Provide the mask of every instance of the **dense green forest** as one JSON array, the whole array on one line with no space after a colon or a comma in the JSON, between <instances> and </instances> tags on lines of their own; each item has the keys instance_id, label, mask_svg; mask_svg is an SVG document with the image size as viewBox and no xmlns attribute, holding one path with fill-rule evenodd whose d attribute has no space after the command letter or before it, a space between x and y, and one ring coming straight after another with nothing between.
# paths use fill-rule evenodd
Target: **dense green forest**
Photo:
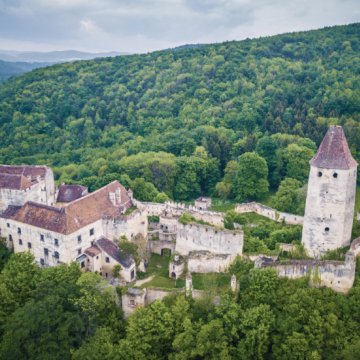
<instances>
[{"instance_id":1,"label":"dense green forest","mask_svg":"<svg viewBox=\"0 0 360 360\"><path fill-rule=\"evenodd\" d=\"M138 198L145 200L154 199L160 191L162 196L180 200L192 199L202 193L241 200L255 198L269 188L277 188L285 178L297 179L289 185L302 188L309 172L308 160L312 157L330 124L343 125L354 158L360 160L359 112L360 108L360 23L312 31L293 33L257 39L206 45L197 48L67 63L33 71L13 78L0 85L0 164L47 164L54 169L56 180L87 185L92 191L108 181L104 177L122 179L126 177L130 186L137 178L139 185ZM252 160L249 156L256 157L258 174L262 181L255 183L250 174L239 177L239 166L243 168ZM249 184L247 189L242 188L245 179Z\"/></svg>"},{"instance_id":2,"label":"dense green forest","mask_svg":"<svg viewBox=\"0 0 360 360\"><path fill-rule=\"evenodd\" d=\"M309 278L305 277L298 280L278 277L275 269L255 270L252 262L244 263L239 257L231 267L230 273L235 273L241 287L240 292L235 296L228 285L222 289L221 306L213 306L214 296L218 289L212 275L205 276L203 280L206 290L202 298L194 300L181 294L169 296L162 301L157 300L146 307L137 310L137 314L124 321L122 310L116 304L123 289L110 286L100 275L91 272L83 273L75 262L70 265L39 269L30 252L13 254L9 259L1 242L0 250L2 271L0 275L0 360L71 360L127 360L160 359L183 360L193 359L294 360L325 360L339 359L348 360L360 358L360 282L358 269L354 286L348 295L337 293L329 288L308 287ZM356 269L360 268L359 258Z\"/></svg>"}]
</instances>

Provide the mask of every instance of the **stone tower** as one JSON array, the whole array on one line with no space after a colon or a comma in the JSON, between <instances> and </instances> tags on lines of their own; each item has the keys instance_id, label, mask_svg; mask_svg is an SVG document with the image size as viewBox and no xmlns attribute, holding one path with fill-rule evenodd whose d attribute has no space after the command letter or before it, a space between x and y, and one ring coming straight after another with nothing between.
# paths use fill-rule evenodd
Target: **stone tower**
<instances>
[{"instance_id":1,"label":"stone tower","mask_svg":"<svg viewBox=\"0 0 360 360\"><path fill-rule=\"evenodd\" d=\"M328 250L332 250L350 245L352 226L353 222L357 172L358 163L353 158L350 152L343 130L341 126L330 126L316 154L310 161L311 166L310 171L303 228L302 241L309 255L316 257L323 254Z\"/></svg>"}]
</instances>

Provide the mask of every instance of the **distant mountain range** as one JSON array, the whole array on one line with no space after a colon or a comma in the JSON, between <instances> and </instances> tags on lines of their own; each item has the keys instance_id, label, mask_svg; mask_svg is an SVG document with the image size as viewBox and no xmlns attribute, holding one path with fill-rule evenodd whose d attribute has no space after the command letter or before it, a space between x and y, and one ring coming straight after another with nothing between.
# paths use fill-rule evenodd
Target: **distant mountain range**
<instances>
[{"instance_id":1,"label":"distant mountain range","mask_svg":"<svg viewBox=\"0 0 360 360\"><path fill-rule=\"evenodd\" d=\"M11 62L28 62L32 63L37 62L51 62L53 63L66 62L78 60L88 60L96 58L111 57L123 55L131 55L127 52L117 52L115 51L103 53L92 53L84 52L73 50L60 51L44 52L23 52L12 50L12 51L0 49L0 60Z\"/></svg>"}]
</instances>

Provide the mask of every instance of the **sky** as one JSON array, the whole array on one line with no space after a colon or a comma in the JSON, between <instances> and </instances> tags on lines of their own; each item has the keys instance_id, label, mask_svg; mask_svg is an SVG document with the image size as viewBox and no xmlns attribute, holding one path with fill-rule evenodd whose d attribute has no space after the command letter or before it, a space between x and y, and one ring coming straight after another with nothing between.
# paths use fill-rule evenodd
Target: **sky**
<instances>
[{"instance_id":1,"label":"sky","mask_svg":"<svg viewBox=\"0 0 360 360\"><path fill-rule=\"evenodd\" d=\"M288 32L316 29L328 26L349 24L360 21L360 0L0 0L0 49L26 51L50 51L70 49L93 52L115 51L135 53L143 53L187 44L210 43L268 36Z\"/></svg>"}]
</instances>

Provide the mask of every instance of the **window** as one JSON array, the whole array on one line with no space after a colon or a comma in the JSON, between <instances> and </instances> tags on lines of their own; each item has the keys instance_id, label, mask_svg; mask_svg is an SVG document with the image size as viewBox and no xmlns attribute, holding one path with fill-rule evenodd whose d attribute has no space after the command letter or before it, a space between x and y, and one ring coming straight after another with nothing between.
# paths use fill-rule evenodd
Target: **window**
<instances>
[{"instance_id":1,"label":"window","mask_svg":"<svg viewBox=\"0 0 360 360\"><path fill-rule=\"evenodd\" d=\"M7 222L7 227L10 228L10 224L8 223Z\"/></svg>"},{"instance_id":2,"label":"window","mask_svg":"<svg viewBox=\"0 0 360 360\"><path fill-rule=\"evenodd\" d=\"M90 229L90 236L94 235L94 229Z\"/></svg>"},{"instance_id":3,"label":"window","mask_svg":"<svg viewBox=\"0 0 360 360\"><path fill-rule=\"evenodd\" d=\"M107 257L105 258L106 262L106 263L110 263L110 261L109 257Z\"/></svg>"},{"instance_id":4,"label":"window","mask_svg":"<svg viewBox=\"0 0 360 360\"><path fill-rule=\"evenodd\" d=\"M31 249L31 244L32 243L28 242L28 248Z\"/></svg>"},{"instance_id":5,"label":"window","mask_svg":"<svg viewBox=\"0 0 360 360\"><path fill-rule=\"evenodd\" d=\"M40 264L43 265L45 264L44 259L40 259Z\"/></svg>"},{"instance_id":6,"label":"window","mask_svg":"<svg viewBox=\"0 0 360 360\"><path fill-rule=\"evenodd\" d=\"M85 266L85 261L82 261L81 264L81 268L84 268Z\"/></svg>"},{"instance_id":7,"label":"window","mask_svg":"<svg viewBox=\"0 0 360 360\"><path fill-rule=\"evenodd\" d=\"M99 258L99 256L96 256L96 260L100 259Z\"/></svg>"},{"instance_id":8,"label":"window","mask_svg":"<svg viewBox=\"0 0 360 360\"><path fill-rule=\"evenodd\" d=\"M175 265L173 265L173 270L175 270Z\"/></svg>"},{"instance_id":9,"label":"window","mask_svg":"<svg viewBox=\"0 0 360 360\"><path fill-rule=\"evenodd\" d=\"M40 240L43 241L44 241L44 235L41 234L40 236Z\"/></svg>"},{"instance_id":10,"label":"window","mask_svg":"<svg viewBox=\"0 0 360 360\"><path fill-rule=\"evenodd\" d=\"M81 253L81 249L78 249L77 251L79 256Z\"/></svg>"},{"instance_id":11,"label":"window","mask_svg":"<svg viewBox=\"0 0 360 360\"><path fill-rule=\"evenodd\" d=\"M47 256L48 256L48 249L46 248L44 248L44 255Z\"/></svg>"},{"instance_id":12,"label":"window","mask_svg":"<svg viewBox=\"0 0 360 360\"><path fill-rule=\"evenodd\" d=\"M109 277L108 276L108 273L105 273L105 278Z\"/></svg>"},{"instance_id":13,"label":"window","mask_svg":"<svg viewBox=\"0 0 360 360\"><path fill-rule=\"evenodd\" d=\"M326 227L325 230L327 232L330 230L329 227Z\"/></svg>"},{"instance_id":14,"label":"window","mask_svg":"<svg viewBox=\"0 0 360 360\"><path fill-rule=\"evenodd\" d=\"M337 172L336 174L335 172L333 175L334 178L337 178L338 176Z\"/></svg>"},{"instance_id":15,"label":"window","mask_svg":"<svg viewBox=\"0 0 360 360\"><path fill-rule=\"evenodd\" d=\"M78 243L81 243L82 239L81 240L81 235L79 235L78 238Z\"/></svg>"},{"instance_id":16,"label":"window","mask_svg":"<svg viewBox=\"0 0 360 360\"><path fill-rule=\"evenodd\" d=\"M21 228L18 228L18 234L21 234Z\"/></svg>"},{"instance_id":17,"label":"window","mask_svg":"<svg viewBox=\"0 0 360 360\"><path fill-rule=\"evenodd\" d=\"M59 259L59 253L56 251L55 250L54 257L57 259Z\"/></svg>"},{"instance_id":18,"label":"window","mask_svg":"<svg viewBox=\"0 0 360 360\"><path fill-rule=\"evenodd\" d=\"M54 245L57 246L59 245L58 240L59 239L54 239Z\"/></svg>"},{"instance_id":19,"label":"window","mask_svg":"<svg viewBox=\"0 0 360 360\"><path fill-rule=\"evenodd\" d=\"M317 176L318 174L318 177L320 177L322 176L322 172L318 172Z\"/></svg>"},{"instance_id":20,"label":"window","mask_svg":"<svg viewBox=\"0 0 360 360\"><path fill-rule=\"evenodd\" d=\"M88 257L87 261L89 264L90 261Z\"/></svg>"},{"instance_id":21,"label":"window","mask_svg":"<svg viewBox=\"0 0 360 360\"><path fill-rule=\"evenodd\" d=\"M9 235L9 241L12 241L12 235Z\"/></svg>"},{"instance_id":22,"label":"window","mask_svg":"<svg viewBox=\"0 0 360 360\"><path fill-rule=\"evenodd\" d=\"M19 239L19 245L22 245L23 244L21 239Z\"/></svg>"}]
</instances>

